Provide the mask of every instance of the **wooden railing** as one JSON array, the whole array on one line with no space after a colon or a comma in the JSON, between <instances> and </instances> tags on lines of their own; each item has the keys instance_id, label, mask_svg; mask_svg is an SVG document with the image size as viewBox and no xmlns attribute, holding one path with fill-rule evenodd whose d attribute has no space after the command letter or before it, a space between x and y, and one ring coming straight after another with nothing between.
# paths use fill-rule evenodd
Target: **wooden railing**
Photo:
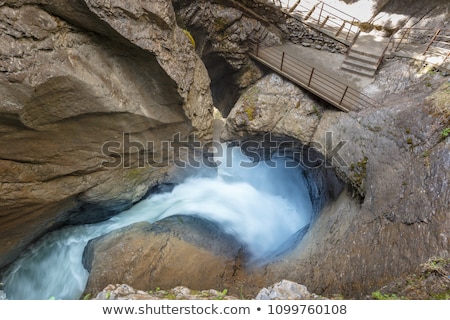
<instances>
[{"instance_id":1,"label":"wooden railing","mask_svg":"<svg viewBox=\"0 0 450 320\"><path fill-rule=\"evenodd\" d=\"M339 109L347 112L352 111L358 111L365 107L376 107L379 105L374 100L351 87L330 76L326 73L290 55L278 47L260 48L257 43L250 43L250 54L253 58L267 66L289 80L306 89Z\"/></svg>"}]
</instances>

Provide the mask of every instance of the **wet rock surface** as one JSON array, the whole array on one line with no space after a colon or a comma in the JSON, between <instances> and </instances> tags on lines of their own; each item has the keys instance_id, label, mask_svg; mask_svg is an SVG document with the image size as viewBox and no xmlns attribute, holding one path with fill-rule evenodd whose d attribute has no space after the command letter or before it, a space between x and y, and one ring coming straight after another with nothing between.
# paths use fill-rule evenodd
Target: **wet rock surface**
<instances>
[{"instance_id":1,"label":"wet rock surface","mask_svg":"<svg viewBox=\"0 0 450 320\"><path fill-rule=\"evenodd\" d=\"M68 222L78 223L101 220L126 208L143 196L151 185L174 180L171 167L141 166L141 154L156 159L170 159L172 155L146 145L147 140L159 143L179 132L183 138L194 132L207 141L211 137L212 97L224 115L229 114L223 139L230 140L272 132L315 148L348 186L334 201L327 203L299 245L293 250L258 270L245 268L233 239L219 238L233 247L204 247L217 232L205 233L205 228L186 229L174 220L167 230L163 224L140 224L92 242L86 251L85 264L92 272L87 292L99 292L109 284L126 282L143 289L184 285L196 288L229 288L237 293L244 288L246 297L256 295L259 289L285 279L303 283L314 292L325 295L339 293L349 298L360 298L414 269L432 256L449 257L449 193L450 143L443 133L449 127L448 80L442 72L418 70L408 59L392 59L384 62L373 83L363 90L382 103L381 107L348 114L335 110L275 75L264 76L265 71L247 57L249 37L255 36L269 46L280 43L288 27L267 25L280 17L262 15L263 5L254 4L250 11L228 1L222 3L174 1L174 9L169 1L131 3L124 1L10 1L0 1L0 91L4 99L0 105L0 183L1 192L0 241L0 266L12 261L25 246L48 230ZM440 5L427 12L413 5L405 14L416 16L407 21L425 26L442 27L442 1L434 1ZM119 147L102 152L104 142L128 140L141 143L130 152ZM380 7L391 16L400 2L380 1ZM105 170L104 163L115 165L117 158L125 159L128 167L120 166ZM405 292L392 285L384 294ZM439 275L448 268L446 264L436 271ZM302 42L315 47L314 42L298 38ZM264 293L267 298L273 294L270 288ZM446 282L437 276L437 283Z\"/></svg>"},{"instance_id":2,"label":"wet rock surface","mask_svg":"<svg viewBox=\"0 0 450 320\"><path fill-rule=\"evenodd\" d=\"M210 288L225 289L226 278L232 275L242 248L240 244L232 237L226 234L218 227L209 221L193 216L173 216L151 224L147 223L138 223L96 239L90 241L85 250L83 257L83 263L86 269L90 271L86 292L94 295L99 292L110 283L126 283L133 287L143 290L154 288L169 289L181 285L197 290L205 290Z\"/></svg>"},{"instance_id":3,"label":"wet rock surface","mask_svg":"<svg viewBox=\"0 0 450 320\"><path fill-rule=\"evenodd\" d=\"M292 137L304 143L309 143L319 122L323 108L320 102L300 88L278 75L270 74L260 80L243 93L232 110L226 121L225 128L223 132L222 139L227 141L234 140L239 140L249 136L269 132L275 135Z\"/></svg>"},{"instance_id":4,"label":"wet rock surface","mask_svg":"<svg viewBox=\"0 0 450 320\"><path fill-rule=\"evenodd\" d=\"M280 260L270 263L262 272L269 283L277 282L282 278L305 284L316 293L326 295L337 293L350 297L361 297L365 294L413 268L433 256L448 256L449 223L447 205L450 197L447 186L450 178L448 169L450 158L448 139L443 139L441 132L448 124L448 104L443 103L447 78L441 74L416 74L415 78L403 77L404 89L391 94L380 93L379 99L384 101L385 107L364 110L358 113L344 113L325 107L320 107L320 116L310 115L315 120L311 128L309 121L297 121L295 126L286 126L292 130L282 134L301 140L306 138L295 134L301 130L311 130L310 140L302 140L305 145L312 144L326 158L330 160L338 175L350 188L323 208L317 219L296 249ZM263 95L251 100L252 95L243 96L242 103L238 102L227 120L225 138L241 137L247 133L262 134L267 131L276 131L281 112L275 107L276 112L272 113L270 101L283 101L283 95ZM287 114L296 107L281 102L281 110ZM381 73L375 81L386 81L388 73ZM280 84L287 89L280 92L289 92L289 84ZM333 149L339 157L329 157ZM299 108L308 108L300 104Z\"/></svg>"},{"instance_id":5,"label":"wet rock surface","mask_svg":"<svg viewBox=\"0 0 450 320\"><path fill-rule=\"evenodd\" d=\"M165 181L171 176L170 159L174 155L161 151L161 143L178 133L181 139L192 133L207 141L211 138L212 103L207 72L189 40L175 22L175 15L170 1L147 2L133 5L119 0L108 4L96 1L73 1L45 2L2 1L0 8L1 47L0 52L0 91L3 97L0 107L0 179L1 197L0 238L3 244L0 250L0 266L12 261L25 246L48 230L64 223L92 222L104 219L130 206L145 194L148 187ZM154 160L163 164L154 166Z\"/></svg>"}]
</instances>

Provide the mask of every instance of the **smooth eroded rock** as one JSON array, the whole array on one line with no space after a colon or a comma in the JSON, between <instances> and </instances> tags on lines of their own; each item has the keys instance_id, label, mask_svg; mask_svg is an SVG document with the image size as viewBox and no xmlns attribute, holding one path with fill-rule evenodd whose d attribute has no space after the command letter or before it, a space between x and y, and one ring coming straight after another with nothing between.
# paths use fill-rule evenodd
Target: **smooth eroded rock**
<instances>
[{"instance_id":1,"label":"smooth eroded rock","mask_svg":"<svg viewBox=\"0 0 450 320\"><path fill-rule=\"evenodd\" d=\"M86 269L91 271L85 292L95 294L111 283L126 283L135 288L148 291L157 287L167 289L182 285L192 289L201 290L212 288L223 290L225 276L232 274L241 245L214 224L206 220L192 216L177 215L152 223L138 223L96 239L90 241L85 250L83 257L83 263Z\"/></svg>"},{"instance_id":2,"label":"smooth eroded rock","mask_svg":"<svg viewBox=\"0 0 450 320\"><path fill-rule=\"evenodd\" d=\"M212 133L212 101L207 71L184 32L177 26L171 1L129 3L124 1L45 1L11 1L2 2L0 9L0 91L2 98L0 105L0 239L0 267L11 262L24 247L47 231L66 223L84 223L102 220L129 207L145 195L149 187L166 181L177 174L173 165L174 152L163 145L177 137L184 142L191 133L204 142L210 141Z\"/></svg>"}]
</instances>

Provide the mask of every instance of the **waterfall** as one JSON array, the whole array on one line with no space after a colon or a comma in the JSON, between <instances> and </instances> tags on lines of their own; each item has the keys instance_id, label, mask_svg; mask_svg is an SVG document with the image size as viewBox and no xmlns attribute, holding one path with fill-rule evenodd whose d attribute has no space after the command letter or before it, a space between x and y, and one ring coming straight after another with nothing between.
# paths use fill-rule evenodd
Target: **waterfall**
<instances>
[{"instance_id":1,"label":"waterfall","mask_svg":"<svg viewBox=\"0 0 450 320\"><path fill-rule=\"evenodd\" d=\"M216 158L218 165L217 175L212 177L192 176L169 192L153 195L141 201L131 208L108 220L99 223L87 225L69 226L46 235L28 249L10 266L2 280L5 285L5 291L9 299L48 299L52 297L59 299L78 299L84 290L89 275L82 265L82 256L84 248L89 240L134 223L144 221L152 222L177 214L201 216L221 226L224 231L232 235L245 246L254 260L260 260L273 255L297 232L309 224L313 210L307 184L301 168L286 168L284 158L275 156L270 160L253 163L244 155L238 147L232 147L224 156Z\"/></svg>"}]
</instances>

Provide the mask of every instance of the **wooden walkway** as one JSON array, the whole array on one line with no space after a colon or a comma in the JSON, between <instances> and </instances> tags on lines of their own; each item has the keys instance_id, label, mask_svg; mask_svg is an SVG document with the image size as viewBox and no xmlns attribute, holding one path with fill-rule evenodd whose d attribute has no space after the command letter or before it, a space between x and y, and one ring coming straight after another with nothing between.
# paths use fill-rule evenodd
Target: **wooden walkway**
<instances>
[{"instance_id":1,"label":"wooden walkway","mask_svg":"<svg viewBox=\"0 0 450 320\"><path fill-rule=\"evenodd\" d=\"M328 75L325 71L319 70L313 66L309 65L284 51L279 47L260 48L258 44L252 44L250 47L250 56L287 79L309 91L339 109L346 112L352 111L356 112L364 108L371 107L376 107L377 103L372 99L353 88Z\"/></svg>"}]
</instances>

